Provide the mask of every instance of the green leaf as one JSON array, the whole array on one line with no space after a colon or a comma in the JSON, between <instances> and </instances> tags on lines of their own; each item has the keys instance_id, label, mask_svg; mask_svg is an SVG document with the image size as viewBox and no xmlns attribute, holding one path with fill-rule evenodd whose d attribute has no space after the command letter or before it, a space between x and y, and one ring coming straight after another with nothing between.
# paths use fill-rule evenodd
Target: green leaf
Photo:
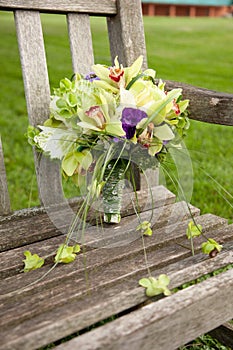
<instances>
[{"instance_id":1,"label":"green leaf","mask_svg":"<svg viewBox=\"0 0 233 350\"><path fill-rule=\"evenodd\" d=\"M81 250L80 245L76 244L73 248L73 252L76 253L80 252L80 248Z\"/></svg>"},{"instance_id":2,"label":"green leaf","mask_svg":"<svg viewBox=\"0 0 233 350\"><path fill-rule=\"evenodd\" d=\"M69 105L69 106L74 107L77 105L78 101L77 96L73 93L69 93L68 95L68 99L67 101Z\"/></svg>"},{"instance_id":3,"label":"green leaf","mask_svg":"<svg viewBox=\"0 0 233 350\"><path fill-rule=\"evenodd\" d=\"M166 275L165 274L161 274L157 279L153 277L139 279L139 285L140 285L145 288L146 288L146 294L148 297L152 297L158 295L162 293L166 296L170 295L171 293L167 286L168 286L170 282L170 278Z\"/></svg>"},{"instance_id":4,"label":"green leaf","mask_svg":"<svg viewBox=\"0 0 233 350\"><path fill-rule=\"evenodd\" d=\"M24 254L26 258L26 259L23 260L24 264L25 264L24 268L24 272L29 272L29 271L37 269L43 266L44 262L44 259L39 257L37 254L33 254L33 256L30 251L25 251Z\"/></svg>"},{"instance_id":5,"label":"green leaf","mask_svg":"<svg viewBox=\"0 0 233 350\"><path fill-rule=\"evenodd\" d=\"M68 176L72 176L74 173L78 165L79 164L75 155L74 152L69 152L64 158L62 161L62 168L67 175Z\"/></svg>"},{"instance_id":6,"label":"green leaf","mask_svg":"<svg viewBox=\"0 0 233 350\"><path fill-rule=\"evenodd\" d=\"M76 252L77 254L80 250L80 246L78 245L72 246L68 246L65 244L61 244L58 249L55 258L55 263L69 263L74 261L76 257Z\"/></svg>"},{"instance_id":7,"label":"green leaf","mask_svg":"<svg viewBox=\"0 0 233 350\"><path fill-rule=\"evenodd\" d=\"M60 109L62 109L67 108L67 104L66 101L61 98L56 101L56 106Z\"/></svg>"},{"instance_id":8,"label":"green leaf","mask_svg":"<svg viewBox=\"0 0 233 350\"><path fill-rule=\"evenodd\" d=\"M72 86L72 83L69 79L65 78L61 80L60 83L60 89L63 90L70 90Z\"/></svg>"},{"instance_id":9,"label":"green leaf","mask_svg":"<svg viewBox=\"0 0 233 350\"><path fill-rule=\"evenodd\" d=\"M145 288L148 288L151 284L150 280L148 279L150 278L143 278L139 280L139 285L140 285Z\"/></svg>"},{"instance_id":10,"label":"green leaf","mask_svg":"<svg viewBox=\"0 0 233 350\"><path fill-rule=\"evenodd\" d=\"M216 249L219 253L222 249L222 245L218 244L214 239L209 238L206 242L202 243L202 250L204 254L209 254L214 250Z\"/></svg>"},{"instance_id":11,"label":"green leaf","mask_svg":"<svg viewBox=\"0 0 233 350\"><path fill-rule=\"evenodd\" d=\"M137 231L139 230L141 231L143 235L151 236L153 233L151 227L151 223L147 221L144 221L138 225L136 229Z\"/></svg>"},{"instance_id":12,"label":"green leaf","mask_svg":"<svg viewBox=\"0 0 233 350\"><path fill-rule=\"evenodd\" d=\"M187 228L186 233L189 240L192 237L196 237L201 235L202 233L202 226L198 224L196 224L192 221L190 221Z\"/></svg>"}]
</instances>

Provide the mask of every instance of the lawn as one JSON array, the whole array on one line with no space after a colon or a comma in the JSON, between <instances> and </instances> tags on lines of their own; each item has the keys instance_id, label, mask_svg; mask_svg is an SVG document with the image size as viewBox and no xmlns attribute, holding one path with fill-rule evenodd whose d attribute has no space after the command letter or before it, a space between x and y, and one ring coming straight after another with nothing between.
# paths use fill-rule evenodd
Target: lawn
<instances>
[{"instance_id":1,"label":"lawn","mask_svg":"<svg viewBox=\"0 0 233 350\"><path fill-rule=\"evenodd\" d=\"M232 79L233 75L233 46L229 44L233 41L233 20L224 18L184 18L146 17L144 20L149 66L155 69L159 78L185 82L198 86L225 92L233 93ZM12 208L15 209L38 204L36 186L36 181L34 176L32 151L24 136L27 128L27 116L24 98L23 86L12 14L0 14L1 28L0 48L1 62L0 71L1 87L0 102L1 106L0 117L0 131L3 143ZM232 219L232 208L218 193L216 184L201 169L208 173L228 191L232 192L232 178L233 128L192 122L186 144L189 151L194 169L194 189L191 202L205 212L211 212ZM63 76L72 77L72 71L65 17L60 15L42 15L51 86L56 87ZM105 21L101 18L93 18L92 22L95 62L110 64L110 56ZM227 199L231 201L229 195Z\"/></svg>"}]
</instances>

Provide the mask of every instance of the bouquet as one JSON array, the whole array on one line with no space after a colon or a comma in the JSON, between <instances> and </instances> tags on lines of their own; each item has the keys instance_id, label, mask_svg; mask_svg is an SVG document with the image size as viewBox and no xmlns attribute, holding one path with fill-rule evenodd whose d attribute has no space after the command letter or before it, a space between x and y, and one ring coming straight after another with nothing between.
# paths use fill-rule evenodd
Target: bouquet
<instances>
[{"instance_id":1,"label":"bouquet","mask_svg":"<svg viewBox=\"0 0 233 350\"><path fill-rule=\"evenodd\" d=\"M151 69L142 70L143 59L141 55L130 67L123 67L116 56L113 67L97 64L92 67L92 72L86 76L75 74L72 80L66 78L61 80L59 88L55 89L51 101L50 107L51 113L50 118L36 128L30 126L28 133L29 141L39 150L52 159L58 159L61 163L62 174L67 179L72 179L77 187L77 193L86 196L86 202L89 207L96 199L102 198L104 215L104 221L110 223L119 223L121 219L121 202L125 178L129 179L135 189L132 163L135 163L142 174L147 168L154 169L163 161L171 147L177 147L184 136L189 126L187 112L188 100L182 100L181 88L166 91L164 82L155 80L155 71Z\"/></svg>"}]
</instances>

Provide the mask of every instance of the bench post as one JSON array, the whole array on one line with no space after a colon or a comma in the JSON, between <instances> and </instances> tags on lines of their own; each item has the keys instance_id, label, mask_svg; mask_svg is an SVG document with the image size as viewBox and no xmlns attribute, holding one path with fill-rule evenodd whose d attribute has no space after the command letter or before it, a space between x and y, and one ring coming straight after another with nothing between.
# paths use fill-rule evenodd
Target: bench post
<instances>
[{"instance_id":1,"label":"bench post","mask_svg":"<svg viewBox=\"0 0 233 350\"><path fill-rule=\"evenodd\" d=\"M10 200L8 191L7 184L6 172L4 162L3 152L1 140L1 136L0 139L0 216L3 215L8 215L10 212L11 211L10 206Z\"/></svg>"}]
</instances>

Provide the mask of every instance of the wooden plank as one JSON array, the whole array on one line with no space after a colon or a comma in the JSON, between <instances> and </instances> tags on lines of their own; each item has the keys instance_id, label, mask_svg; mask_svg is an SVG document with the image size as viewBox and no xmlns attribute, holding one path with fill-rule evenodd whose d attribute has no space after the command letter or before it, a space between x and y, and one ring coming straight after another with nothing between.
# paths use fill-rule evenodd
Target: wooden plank
<instances>
[{"instance_id":1,"label":"wooden plank","mask_svg":"<svg viewBox=\"0 0 233 350\"><path fill-rule=\"evenodd\" d=\"M116 56L118 56L121 63L126 66L130 65L137 59L139 55L143 55L144 59L143 67L146 68L147 66L146 50L144 32L142 17L141 0L117 0L117 15L113 17L109 17L107 21L108 25L108 29L110 41L110 47L112 59L113 61Z\"/></svg>"},{"instance_id":2,"label":"wooden plank","mask_svg":"<svg viewBox=\"0 0 233 350\"><path fill-rule=\"evenodd\" d=\"M2 251L14 248L60 235L61 233L66 234L68 229L82 202L74 199L71 203L63 206L54 206L45 210L38 209L36 208L17 212L6 218L0 220L0 251ZM148 190L138 191L138 199L141 211L165 206L175 201L175 196L169 191L162 186L157 187L153 188L151 194L153 199L152 203L149 191ZM122 216L132 215L135 212L134 207L128 193L123 197L122 212ZM99 215L103 213L98 213Z\"/></svg>"},{"instance_id":3,"label":"wooden plank","mask_svg":"<svg viewBox=\"0 0 233 350\"><path fill-rule=\"evenodd\" d=\"M84 295L80 298L76 297L73 301L68 299L71 292L75 295L75 291L79 284L78 278L76 284L71 281L69 285L63 285L63 280L60 274L61 279L60 286L66 291L66 295L63 299L63 304L46 311L41 312L40 300L34 303L31 311L37 310L37 315L33 317L29 314L28 320L23 320L23 315L19 313L17 323L1 328L1 348L5 350L10 349L24 350L36 348L47 344L58 339L89 326L97 322L120 312L124 310L128 310L134 306L139 305L148 300L143 289L138 286L138 279L146 275L143 271L143 275L137 274L132 279L128 274L121 280L116 280L114 285L109 281L111 288L109 289L105 283L100 282L98 288L94 288L91 292ZM182 260L170 265L169 264L172 255L168 253L169 247L165 247L164 253L168 260L163 267L152 272L155 277L162 273L168 273L171 278L171 288L177 287L191 278L199 278L203 273L208 273L221 266L229 264L232 260L232 256L227 253L222 253L215 258L203 261L203 254L199 255ZM17 307L24 303L24 299L19 296L18 303L13 302L14 311L17 312ZM54 286L49 295L48 300L53 303L55 288ZM33 302L34 297L25 294L25 301L32 300ZM159 263L160 256L158 256L157 263ZM175 250L172 254L178 254ZM38 292L42 294L41 288ZM44 291L48 288L44 286ZM12 337L8 337L9 333Z\"/></svg>"},{"instance_id":4,"label":"wooden plank","mask_svg":"<svg viewBox=\"0 0 233 350\"><path fill-rule=\"evenodd\" d=\"M42 29L39 12L27 11L15 11L15 18L17 33L20 56L23 74L25 91L29 120L32 125L36 126L43 123L49 116L50 90L45 52Z\"/></svg>"},{"instance_id":5,"label":"wooden plank","mask_svg":"<svg viewBox=\"0 0 233 350\"><path fill-rule=\"evenodd\" d=\"M152 270L161 267L178 260L179 258L190 256L190 251L176 244L177 237L185 239L185 227L187 227L187 223L182 223L171 236L163 237L163 242L159 243L163 235L163 229L158 230L152 237L145 239L143 248L142 241L140 239L133 241L130 245L131 251L127 245L116 248L100 248L97 250L88 251L78 255L75 261L71 264L65 265L61 265L50 273L49 278L39 281L44 274L51 268L51 265L27 274L21 274L7 279L0 282L0 288L2 291L0 308L2 317L4 309L8 315L3 320L5 325L9 316L11 322L13 317L18 317L15 310L15 304L12 302L14 316L10 316L10 308L3 302L11 299L16 301L27 296L28 300L18 306L18 311L24 317L23 310L27 309L27 305L31 303L30 295L34 295L34 300L39 297L40 303L40 310L42 310L42 305L46 309L52 307L52 298L47 306L47 297L54 288L56 289L52 292L54 299L54 306L58 304L63 300L68 300L67 288L71 284L78 282L74 290L69 293L71 299L79 297L88 290L90 293L99 286L110 284L119 283L120 279L138 274L142 272L146 273L147 269L144 252L145 247L147 251L148 264ZM215 229L214 221L217 229L220 221L215 219L210 222L209 229L212 233L211 237L216 238L217 233L213 233ZM223 230L223 238L228 236L228 230ZM201 224L206 218L200 217L198 221ZM196 249L200 251L201 242L199 241ZM232 254L226 253L230 260L233 258ZM61 280L61 287L57 286ZM42 288L45 291L41 294ZM214 259L215 263L219 259ZM29 307L31 313L32 315L32 309ZM33 311L36 312L36 307Z\"/></svg>"},{"instance_id":6,"label":"wooden plank","mask_svg":"<svg viewBox=\"0 0 233 350\"><path fill-rule=\"evenodd\" d=\"M227 125L233 125L233 94L229 94L201 88L186 84L178 82L166 81L166 86L169 90L179 87L183 89L183 98L190 100L190 105L188 109L190 112L189 118L205 122Z\"/></svg>"},{"instance_id":7,"label":"wooden plank","mask_svg":"<svg viewBox=\"0 0 233 350\"><path fill-rule=\"evenodd\" d=\"M68 27L70 43L72 60L73 68L74 73L80 73L86 75L91 71L91 67L94 63L92 40L90 25L90 20L88 15L78 14L72 13L68 13L67 16Z\"/></svg>"},{"instance_id":8,"label":"wooden plank","mask_svg":"<svg viewBox=\"0 0 233 350\"><path fill-rule=\"evenodd\" d=\"M42 242L37 242L32 244L28 244L24 246L4 252L5 253L0 253L0 279L3 279L19 273L23 267L22 258L23 260L23 253L25 250L29 250L33 253L36 253L40 256L42 256L54 255L56 248L62 243L64 243L65 237L64 235L60 235L59 237L55 237L50 239L46 239ZM181 221L186 219L191 215L185 211L183 203L173 203L175 204L168 205L164 208L163 212L158 212L159 209L155 209L156 222L153 228L157 230L157 229L168 225L172 223L174 224L177 220ZM92 234L88 229L90 235L89 240L93 242L92 244L94 247L98 246L95 241L92 236L97 233L92 230ZM191 210L193 216L199 215L199 209L192 207ZM126 219L130 223L132 219L131 218L122 219L124 225L126 225ZM47 264L52 262L52 256L51 259L46 259ZM90 244L88 241L86 250L90 248ZM113 231L113 228L109 229ZM108 232L104 231L108 234Z\"/></svg>"},{"instance_id":9,"label":"wooden plank","mask_svg":"<svg viewBox=\"0 0 233 350\"><path fill-rule=\"evenodd\" d=\"M145 306L141 309L130 313L130 314L105 325L85 334L57 347L57 349L68 350L79 348L87 350L102 349L136 349L134 350L148 349L171 350L192 340L199 335L206 332L233 317L233 269L212 278L200 284L190 287L171 296Z\"/></svg>"},{"instance_id":10,"label":"wooden plank","mask_svg":"<svg viewBox=\"0 0 233 350\"><path fill-rule=\"evenodd\" d=\"M39 12L33 11L15 11L15 18L18 41L23 75L28 114L30 124L36 126L42 124L49 117L50 91L44 44L41 24ZM40 199L44 206L48 206L57 203L63 203L63 194L61 182L60 167L54 162L52 162L46 157L39 155L35 151L35 163Z\"/></svg>"},{"instance_id":11,"label":"wooden plank","mask_svg":"<svg viewBox=\"0 0 233 350\"><path fill-rule=\"evenodd\" d=\"M94 0L90 1L82 0L65 0L67 1L58 0L55 2L52 0L20 0L22 1L16 0L0 0L0 10L12 10L21 9L32 10L57 13L56 12L64 13L67 12L84 13L99 14L116 15L116 0Z\"/></svg>"},{"instance_id":12,"label":"wooden plank","mask_svg":"<svg viewBox=\"0 0 233 350\"><path fill-rule=\"evenodd\" d=\"M0 216L2 215L6 215L10 214L11 209L10 208L10 201L7 184L6 172L4 162L3 152L1 138L0 136Z\"/></svg>"},{"instance_id":13,"label":"wooden plank","mask_svg":"<svg viewBox=\"0 0 233 350\"><path fill-rule=\"evenodd\" d=\"M224 324L217 328L216 328L210 332L209 333L212 337L216 339L222 344L232 349L233 347L233 324L232 324L229 322L228 322Z\"/></svg>"}]
</instances>

